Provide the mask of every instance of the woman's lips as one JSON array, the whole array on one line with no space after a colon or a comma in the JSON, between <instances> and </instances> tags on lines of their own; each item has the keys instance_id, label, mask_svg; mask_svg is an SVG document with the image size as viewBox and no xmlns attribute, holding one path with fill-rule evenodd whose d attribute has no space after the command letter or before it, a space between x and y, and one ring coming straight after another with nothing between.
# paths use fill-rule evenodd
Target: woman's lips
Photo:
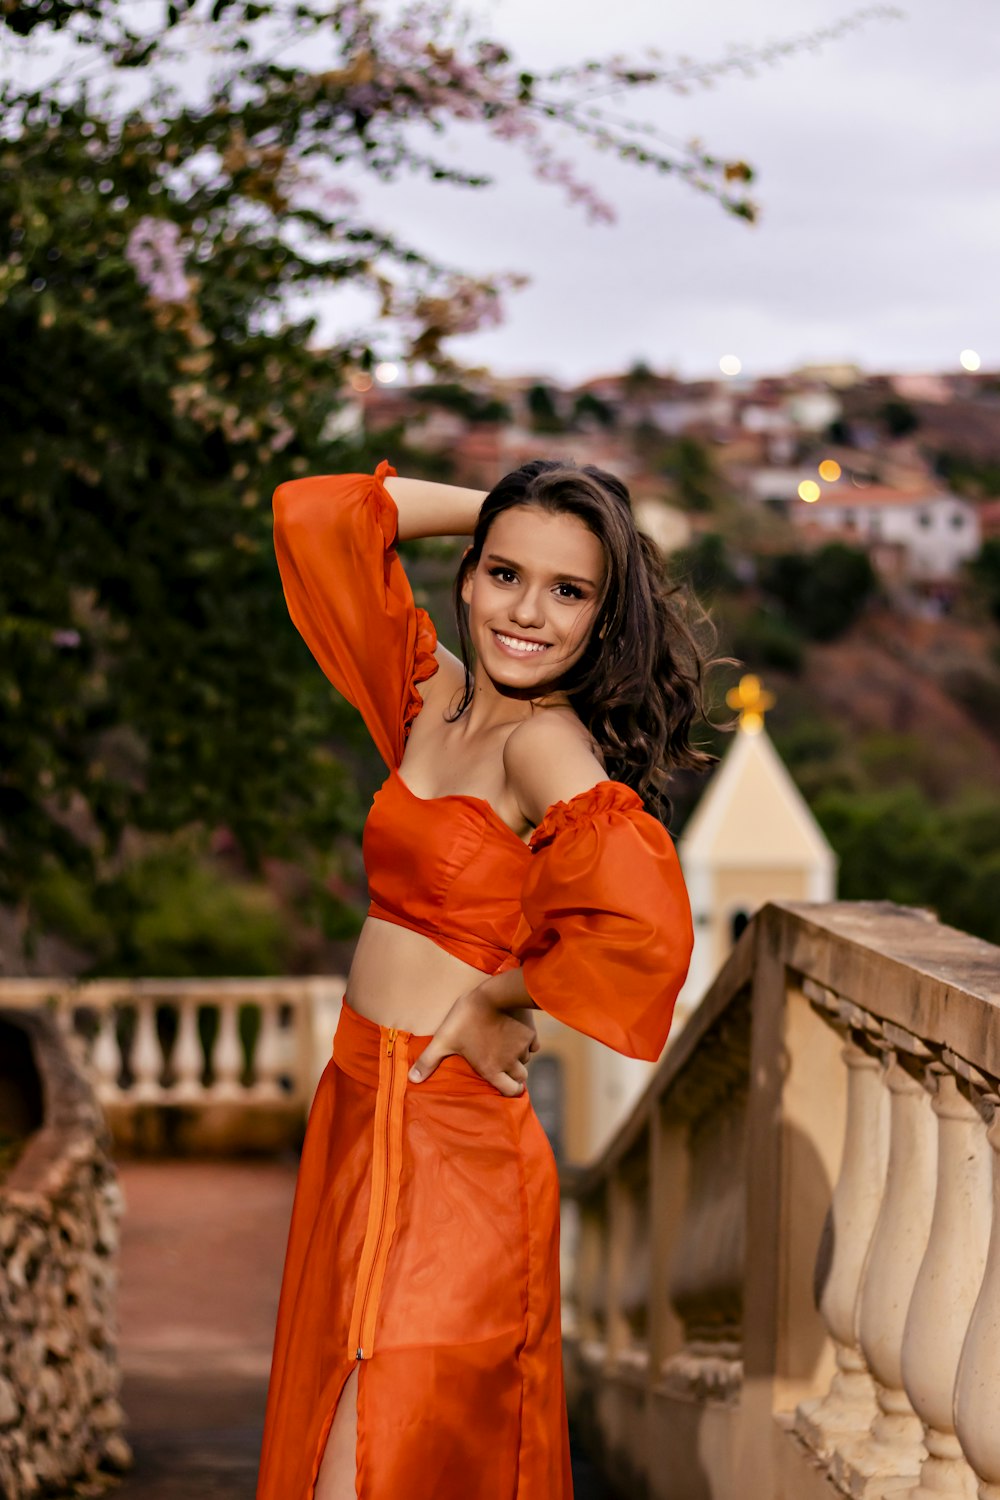
<instances>
[{"instance_id":1,"label":"woman's lips","mask_svg":"<svg viewBox=\"0 0 1000 1500\"><path fill-rule=\"evenodd\" d=\"M521 660L539 656L549 649L549 643L536 641L500 632L494 629L492 633L500 649L509 656Z\"/></svg>"}]
</instances>

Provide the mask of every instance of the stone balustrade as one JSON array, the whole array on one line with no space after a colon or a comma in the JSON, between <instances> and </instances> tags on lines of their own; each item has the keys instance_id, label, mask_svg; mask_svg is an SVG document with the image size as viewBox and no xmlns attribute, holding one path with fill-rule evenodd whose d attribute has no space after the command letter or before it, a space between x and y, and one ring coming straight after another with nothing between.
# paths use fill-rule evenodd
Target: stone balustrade
<instances>
[{"instance_id":1,"label":"stone balustrade","mask_svg":"<svg viewBox=\"0 0 1000 1500\"><path fill-rule=\"evenodd\" d=\"M816 1500L823 1497L1000 1500L1000 950L936 923L929 915L878 903L772 906L758 914L692 1019L672 1044L635 1109L599 1160L565 1184L580 1230L566 1295L567 1387L581 1433L591 1435L604 1470L622 1496L673 1500Z\"/></svg>"},{"instance_id":2,"label":"stone balustrade","mask_svg":"<svg viewBox=\"0 0 1000 1500\"><path fill-rule=\"evenodd\" d=\"M0 1006L47 1010L54 1016L90 1079L118 1144L134 1150L185 1152L277 1149L299 1138L316 1083L330 1056L344 982L336 977L295 979L107 980L84 982L0 979Z\"/></svg>"}]
</instances>

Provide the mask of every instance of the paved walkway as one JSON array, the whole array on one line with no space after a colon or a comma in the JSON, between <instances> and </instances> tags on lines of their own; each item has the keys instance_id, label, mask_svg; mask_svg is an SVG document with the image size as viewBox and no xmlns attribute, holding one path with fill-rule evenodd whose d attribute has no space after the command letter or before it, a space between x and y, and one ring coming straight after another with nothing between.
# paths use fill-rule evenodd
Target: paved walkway
<instances>
[{"instance_id":1,"label":"paved walkway","mask_svg":"<svg viewBox=\"0 0 1000 1500\"><path fill-rule=\"evenodd\" d=\"M278 1291L295 1180L296 1160L278 1162L168 1162L120 1164L120 1176L125 1195L119 1311L124 1382L123 1397L136 1464L116 1493L123 1500L253 1500Z\"/></svg>"},{"instance_id":2,"label":"paved walkway","mask_svg":"<svg viewBox=\"0 0 1000 1500\"><path fill-rule=\"evenodd\" d=\"M123 1226L119 1310L125 1405L136 1465L108 1500L253 1500L274 1322L297 1163L291 1156L286 1161L121 1163L119 1171L127 1205ZM585 1464L576 1468L576 1500L603 1500L602 1492Z\"/></svg>"}]
</instances>

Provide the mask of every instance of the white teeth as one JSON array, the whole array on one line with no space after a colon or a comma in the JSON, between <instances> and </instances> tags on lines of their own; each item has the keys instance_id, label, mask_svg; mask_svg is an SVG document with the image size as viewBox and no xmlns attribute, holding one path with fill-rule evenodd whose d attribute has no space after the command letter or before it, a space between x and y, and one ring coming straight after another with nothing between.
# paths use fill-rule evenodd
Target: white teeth
<instances>
[{"instance_id":1,"label":"white teeth","mask_svg":"<svg viewBox=\"0 0 1000 1500\"><path fill-rule=\"evenodd\" d=\"M546 643L529 642L497 632L495 632L499 640L510 648L526 654L537 653L548 648Z\"/></svg>"}]
</instances>

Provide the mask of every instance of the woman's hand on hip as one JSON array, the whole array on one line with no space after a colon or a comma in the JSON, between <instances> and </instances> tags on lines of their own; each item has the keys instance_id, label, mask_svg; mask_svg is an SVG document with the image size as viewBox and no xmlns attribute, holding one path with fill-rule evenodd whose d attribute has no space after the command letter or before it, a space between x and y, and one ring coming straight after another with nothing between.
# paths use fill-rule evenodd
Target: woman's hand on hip
<instances>
[{"instance_id":1,"label":"woman's hand on hip","mask_svg":"<svg viewBox=\"0 0 1000 1500\"><path fill-rule=\"evenodd\" d=\"M417 1084L429 1076L446 1056L461 1055L476 1072L506 1096L515 1098L525 1091L528 1059L539 1045L530 1008L498 1005L489 980L460 996L452 1006L426 1048L410 1069L409 1079Z\"/></svg>"}]
</instances>

